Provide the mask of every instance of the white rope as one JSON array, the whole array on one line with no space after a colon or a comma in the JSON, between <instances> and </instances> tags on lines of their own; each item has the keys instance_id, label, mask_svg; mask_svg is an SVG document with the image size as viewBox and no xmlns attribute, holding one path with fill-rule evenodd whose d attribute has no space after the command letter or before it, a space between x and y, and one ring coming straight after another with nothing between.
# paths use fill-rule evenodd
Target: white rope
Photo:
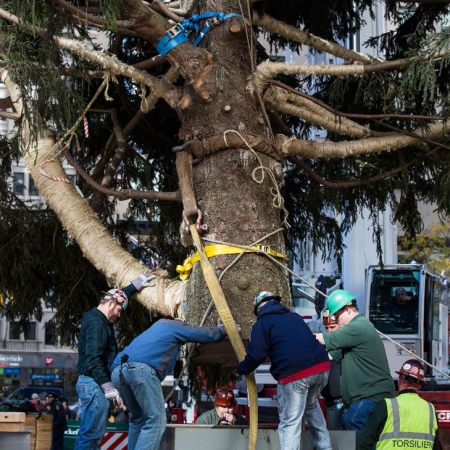
<instances>
[{"instance_id":1,"label":"white rope","mask_svg":"<svg viewBox=\"0 0 450 450\"><path fill-rule=\"evenodd\" d=\"M283 211L284 217L282 223L286 228L290 228L290 224L286 221L289 214L284 205L284 200L279 190L277 182L275 177L272 171L268 168L264 166L260 158L250 145L245 139L238 131L234 130L227 130L223 133L225 144L229 147L225 136L229 133L234 133L238 135L242 140L249 150L253 153L257 160L259 164L252 172L252 178L256 183L261 184L263 183L265 177L265 173L267 173L273 184L275 188L271 188L270 191L273 196L272 203L274 207ZM261 170L261 177L257 179L257 172Z\"/></svg>"}]
</instances>

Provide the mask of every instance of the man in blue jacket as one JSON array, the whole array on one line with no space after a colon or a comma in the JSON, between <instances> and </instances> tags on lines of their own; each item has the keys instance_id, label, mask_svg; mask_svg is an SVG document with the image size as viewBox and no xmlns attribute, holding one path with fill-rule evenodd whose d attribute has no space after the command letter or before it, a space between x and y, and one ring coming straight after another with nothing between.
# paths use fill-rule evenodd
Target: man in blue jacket
<instances>
[{"instance_id":1,"label":"man in blue jacket","mask_svg":"<svg viewBox=\"0 0 450 450\"><path fill-rule=\"evenodd\" d=\"M331 443L324 418L318 400L321 391L327 383L330 365L329 358L323 345L319 344L301 316L292 312L287 308L280 304L281 298L270 292L262 291L254 299L254 312L257 317L257 321L251 329L250 342L246 350L246 357L237 367L237 373L242 374L248 374L252 372L269 356L271 363L271 373L278 383L277 387L280 423L278 429L281 450L300 450L300 443L303 414L310 429L316 450L332 450Z\"/></svg>"},{"instance_id":2,"label":"man in blue jacket","mask_svg":"<svg viewBox=\"0 0 450 450\"><path fill-rule=\"evenodd\" d=\"M165 405L161 386L161 382L169 373L174 368L180 347L185 343L192 342L203 344L220 341L226 334L223 326L215 327L207 327L191 326L180 320L176 320L170 317L159 320L152 326L136 338L116 356L111 367L111 379L130 412L128 442L128 450L158 450L160 442L166 426Z\"/></svg>"}]
</instances>

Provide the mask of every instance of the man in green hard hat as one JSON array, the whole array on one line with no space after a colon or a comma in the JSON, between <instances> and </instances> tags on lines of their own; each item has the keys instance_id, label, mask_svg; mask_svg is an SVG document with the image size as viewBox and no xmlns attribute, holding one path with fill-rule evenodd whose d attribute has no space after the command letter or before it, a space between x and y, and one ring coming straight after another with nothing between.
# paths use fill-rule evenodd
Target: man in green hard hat
<instances>
[{"instance_id":1,"label":"man in green hard hat","mask_svg":"<svg viewBox=\"0 0 450 450\"><path fill-rule=\"evenodd\" d=\"M343 428L347 430L355 430L357 438L364 426L370 413L379 401L394 396L394 384L390 372L384 346L373 324L358 311L355 296L344 290L336 290L327 298L327 304L330 314L335 316L341 328L326 334L319 333L315 336L326 348L331 358L341 365L341 393L345 408L342 418Z\"/></svg>"}]
</instances>

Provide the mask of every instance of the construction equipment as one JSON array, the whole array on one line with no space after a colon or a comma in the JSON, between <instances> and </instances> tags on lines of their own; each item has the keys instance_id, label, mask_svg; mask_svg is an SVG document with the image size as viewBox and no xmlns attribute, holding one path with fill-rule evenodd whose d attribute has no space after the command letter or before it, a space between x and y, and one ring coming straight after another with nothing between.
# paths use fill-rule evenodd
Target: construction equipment
<instances>
[{"instance_id":1,"label":"construction equipment","mask_svg":"<svg viewBox=\"0 0 450 450\"><path fill-rule=\"evenodd\" d=\"M450 299L447 278L438 274L424 265L416 264L380 266L368 266L366 273L366 291L365 314L378 330L385 335L383 339L389 364L393 378L397 378L395 371L407 360L411 358L411 353L426 362L426 385L430 390L435 389L440 385L450 386L448 375L448 307Z\"/></svg>"}]
</instances>

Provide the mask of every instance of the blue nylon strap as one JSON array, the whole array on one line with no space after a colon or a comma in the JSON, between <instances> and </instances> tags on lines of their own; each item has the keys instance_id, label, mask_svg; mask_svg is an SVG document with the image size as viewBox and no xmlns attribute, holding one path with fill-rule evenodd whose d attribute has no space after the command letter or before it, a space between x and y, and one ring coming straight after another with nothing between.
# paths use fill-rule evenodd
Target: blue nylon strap
<instances>
[{"instance_id":1,"label":"blue nylon strap","mask_svg":"<svg viewBox=\"0 0 450 450\"><path fill-rule=\"evenodd\" d=\"M207 12L199 15L195 14L189 19L184 19L182 23L176 25L166 32L166 33L157 44L156 48L160 55L164 56L175 47L181 43L189 41L188 37L191 32L195 32L196 36L197 36L193 43L194 47L198 45L206 33L217 24L222 22L232 17L243 17L239 14L233 13L226 15L221 12ZM206 20L205 25L199 33L200 20Z\"/></svg>"},{"instance_id":2,"label":"blue nylon strap","mask_svg":"<svg viewBox=\"0 0 450 450\"><path fill-rule=\"evenodd\" d=\"M206 22L205 26L200 32L195 40L194 39L193 45L196 46L198 45L206 33L217 24L222 22L232 17L243 17L239 14L234 13L226 15L222 13L216 13L211 20L206 20Z\"/></svg>"},{"instance_id":3,"label":"blue nylon strap","mask_svg":"<svg viewBox=\"0 0 450 450\"><path fill-rule=\"evenodd\" d=\"M166 33L157 44L156 49L162 57L164 56L171 50L176 46L184 42L188 41L188 32L185 26L186 18L181 24L177 24L166 32Z\"/></svg>"}]
</instances>

